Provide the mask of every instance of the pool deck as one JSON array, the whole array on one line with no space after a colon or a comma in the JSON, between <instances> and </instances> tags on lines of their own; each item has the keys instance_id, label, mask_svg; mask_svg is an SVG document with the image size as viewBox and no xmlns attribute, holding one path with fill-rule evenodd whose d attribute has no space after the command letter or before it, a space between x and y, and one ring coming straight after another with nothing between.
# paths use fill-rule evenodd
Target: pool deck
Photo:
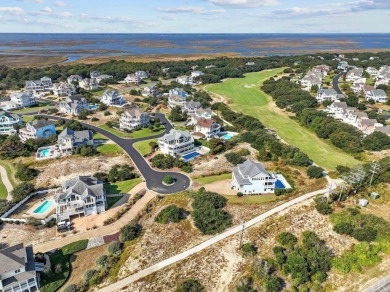
<instances>
[{"instance_id":1,"label":"pool deck","mask_svg":"<svg viewBox=\"0 0 390 292\"><path fill-rule=\"evenodd\" d=\"M48 217L50 213L51 213L56 210L56 205L53 197L48 197L50 198L43 199L38 202L31 207L26 213L26 214L28 217L32 217L38 219L44 219ZM34 211L42 205L45 201L49 201L52 203L50 207L43 213L34 213Z\"/></svg>"}]
</instances>

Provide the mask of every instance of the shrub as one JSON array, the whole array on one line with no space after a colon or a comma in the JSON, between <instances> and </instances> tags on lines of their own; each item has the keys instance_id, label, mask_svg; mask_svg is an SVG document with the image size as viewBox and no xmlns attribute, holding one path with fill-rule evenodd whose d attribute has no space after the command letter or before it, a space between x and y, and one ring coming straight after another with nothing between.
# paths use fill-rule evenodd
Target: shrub
<instances>
[{"instance_id":1,"label":"shrub","mask_svg":"<svg viewBox=\"0 0 390 292\"><path fill-rule=\"evenodd\" d=\"M79 290L78 286L75 284L71 284L67 286L64 290L64 292L78 292Z\"/></svg>"},{"instance_id":2,"label":"shrub","mask_svg":"<svg viewBox=\"0 0 390 292\"><path fill-rule=\"evenodd\" d=\"M278 196L286 194L293 192L293 189L291 188L289 189L275 189L274 193L275 193L276 196Z\"/></svg>"},{"instance_id":3,"label":"shrub","mask_svg":"<svg viewBox=\"0 0 390 292\"><path fill-rule=\"evenodd\" d=\"M90 269L84 272L84 280L87 281L88 281L95 275L96 271L97 270Z\"/></svg>"},{"instance_id":4,"label":"shrub","mask_svg":"<svg viewBox=\"0 0 390 292\"><path fill-rule=\"evenodd\" d=\"M194 221L196 227L204 234L212 235L213 234L219 233L225 230L226 228L231 226L232 222L232 216L227 212L221 209L213 209L210 204L208 207L199 208L194 210L192 214Z\"/></svg>"},{"instance_id":5,"label":"shrub","mask_svg":"<svg viewBox=\"0 0 390 292\"><path fill-rule=\"evenodd\" d=\"M325 171L321 168L316 166L309 166L307 169L307 175L311 178L319 178L323 177L323 172Z\"/></svg>"},{"instance_id":6,"label":"shrub","mask_svg":"<svg viewBox=\"0 0 390 292\"><path fill-rule=\"evenodd\" d=\"M336 233L340 234L344 234L351 235L353 231L353 227L351 223L347 222L341 222L334 225L333 229Z\"/></svg>"},{"instance_id":7,"label":"shrub","mask_svg":"<svg viewBox=\"0 0 390 292\"><path fill-rule=\"evenodd\" d=\"M17 167L16 174L15 172L15 177L24 182L33 180L38 174L38 172L36 169L30 168L23 164L19 164Z\"/></svg>"},{"instance_id":8,"label":"shrub","mask_svg":"<svg viewBox=\"0 0 390 292\"><path fill-rule=\"evenodd\" d=\"M173 180L172 176L168 175L163 178L163 182L168 185L169 185L174 183L174 178Z\"/></svg>"},{"instance_id":9,"label":"shrub","mask_svg":"<svg viewBox=\"0 0 390 292\"><path fill-rule=\"evenodd\" d=\"M34 188L32 184L27 182L23 182L15 187L12 191L11 194L13 198L12 199L13 202L15 203L19 202L29 195L30 193L34 191Z\"/></svg>"},{"instance_id":10,"label":"shrub","mask_svg":"<svg viewBox=\"0 0 390 292\"><path fill-rule=\"evenodd\" d=\"M129 223L121 228L120 231L120 235L119 240L122 242L124 242L132 240L138 237L139 236L142 229L142 226L138 224L134 223Z\"/></svg>"},{"instance_id":11,"label":"shrub","mask_svg":"<svg viewBox=\"0 0 390 292\"><path fill-rule=\"evenodd\" d=\"M104 116L107 116L112 115L111 112L107 111L104 111Z\"/></svg>"},{"instance_id":12,"label":"shrub","mask_svg":"<svg viewBox=\"0 0 390 292\"><path fill-rule=\"evenodd\" d=\"M375 240L377 235L377 230L369 226L363 226L362 228L358 228L353 231L351 235L356 239L360 241L370 242Z\"/></svg>"},{"instance_id":13,"label":"shrub","mask_svg":"<svg viewBox=\"0 0 390 292\"><path fill-rule=\"evenodd\" d=\"M257 247L251 243L246 243L241 246L241 250L244 256L252 256L256 255L257 251Z\"/></svg>"},{"instance_id":14,"label":"shrub","mask_svg":"<svg viewBox=\"0 0 390 292\"><path fill-rule=\"evenodd\" d=\"M285 247L291 248L295 246L295 245L298 241L297 237L292 234L289 232L281 232L277 237L277 239L278 243Z\"/></svg>"},{"instance_id":15,"label":"shrub","mask_svg":"<svg viewBox=\"0 0 390 292\"><path fill-rule=\"evenodd\" d=\"M232 153L225 154L225 159L226 157L227 161L234 165L240 164L244 162L245 160L245 159L236 153L232 152Z\"/></svg>"},{"instance_id":16,"label":"shrub","mask_svg":"<svg viewBox=\"0 0 390 292\"><path fill-rule=\"evenodd\" d=\"M186 211L180 208L175 205L170 205L162 210L155 218L155 222L161 223L163 224L172 223L170 222L176 223L180 221L181 220L186 218Z\"/></svg>"},{"instance_id":17,"label":"shrub","mask_svg":"<svg viewBox=\"0 0 390 292\"><path fill-rule=\"evenodd\" d=\"M199 192L195 194L193 203L192 204L192 208L197 209L210 206L213 208L219 209L225 207L227 202L227 200L225 197L213 192Z\"/></svg>"},{"instance_id":18,"label":"shrub","mask_svg":"<svg viewBox=\"0 0 390 292\"><path fill-rule=\"evenodd\" d=\"M272 274L269 278L268 276L264 282L264 286L263 284L264 290L266 292L277 292L282 291L283 287L283 280L273 275Z\"/></svg>"},{"instance_id":19,"label":"shrub","mask_svg":"<svg viewBox=\"0 0 390 292\"><path fill-rule=\"evenodd\" d=\"M91 121L94 122L96 122L100 120L96 117L92 117Z\"/></svg>"},{"instance_id":20,"label":"shrub","mask_svg":"<svg viewBox=\"0 0 390 292\"><path fill-rule=\"evenodd\" d=\"M191 279L183 281L180 285L179 285L175 291L176 292L203 292L204 290L203 286L200 283L200 282L194 279Z\"/></svg>"},{"instance_id":21,"label":"shrub","mask_svg":"<svg viewBox=\"0 0 390 292\"><path fill-rule=\"evenodd\" d=\"M117 256L121 254L122 250L122 244L119 242L113 242L109 244L108 248L108 252L112 255Z\"/></svg>"},{"instance_id":22,"label":"shrub","mask_svg":"<svg viewBox=\"0 0 390 292\"><path fill-rule=\"evenodd\" d=\"M333 213L333 209L329 203L327 202L326 198L318 198L314 200L316 204L315 206L318 212L323 215L327 215Z\"/></svg>"},{"instance_id":23,"label":"shrub","mask_svg":"<svg viewBox=\"0 0 390 292\"><path fill-rule=\"evenodd\" d=\"M101 255L103 256L99 256L96 260L96 265L97 265L102 268L106 267L106 266L108 263L108 256L106 255Z\"/></svg>"}]
</instances>

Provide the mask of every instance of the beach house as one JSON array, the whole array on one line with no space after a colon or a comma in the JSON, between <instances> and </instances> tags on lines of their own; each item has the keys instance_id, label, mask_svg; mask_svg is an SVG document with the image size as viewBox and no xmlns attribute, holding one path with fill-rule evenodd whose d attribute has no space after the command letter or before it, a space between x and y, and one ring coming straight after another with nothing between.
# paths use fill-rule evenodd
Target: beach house
<instances>
[{"instance_id":1,"label":"beach house","mask_svg":"<svg viewBox=\"0 0 390 292\"><path fill-rule=\"evenodd\" d=\"M193 151L195 147L194 144L194 139L188 131L184 131L172 129L169 133L166 134L162 137L158 139L159 148L162 153L176 157L176 156L180 156L189 152Z\"/></svg>"},{"instance_id":2,"label":"beach house","mask_svg":"<svg viewBox=\"0 0 390 292\"><path fill-rule=\"evenodd\" d=\"M0 111L0 135L5 135L16 134L15 126L21 125L22 123L22 119L19 115L10 113L5 111Z\"/></svg>"},{"instance_id":3,"label":"beach house","mask_svg":"<svg viewBox=\"0 0 390 292\"><path fill-rule=\"evenodd\" d=\"M373 100L376 102L380 102L382 103L387 102L387 96L384 90L380 89L376 89L374 90L370 90L366 92L366 99L369 100Z\"/></svg>"},{"instance_id":4,"label":"beach house","mask_svg":"<svg viewBox=\"0 0 390 292\"><path fill-rule=\"evenodd\" d=\"M50 90L52 86L52 82L51 78L47 77L43 77L39 80L34 80L26 81L25 85L25 89L29 91L46 91Z\"/></svg>"},{"instance_id":5,"label":"beach house","mask_svg":"<svg viewBox=\"0 0 390 292\"><path fill-rule=\"evenodd\" d=\"M94 146L93 132L91 130L75 131L71 130L73 129L65 128L58 136L58 142L59 148L62 154L71 154L73 149L74 149L80 146L87 145Z\"/></svg>"},{"instance_id":6,"label":"beach house","mask_svg":"<svg viewBox=\"0 0 390 292\"><path fill-rule=\"evenodd\" d=\"M194 129L195 134L196 133L201 133L204 137L204 138L208 139L212 138L217 137L220 132L221 128L221 124L220 126L214 119L210 119L200 118L202 119L198 119Z\"/></svg>"},{"instance_id":7,"label":"beach house","mask_svg":"<svg viewBox=\"0 0 390 292\"><path fill-rule=\"evenodd\" d=\"M135 108L131 108L133 109L126 110L121 116L119 121L120 125L120 128L123 129L131 130L143 128L148 126L150 122L150 115L142 110L143 109Z\"/></svg>"},{"instance_id":8,"label":"beach house","mask_svg":"<svg viewBox=\"0 0 390 292\"><path fill-rule=\"evenodd\" d=\"M60 112L74 115L78 115L82 110L87 109L88 109L88 105L86 100L83 96L79 95L73 95L75 96L70 96L66 98L66 100L59 103L59 108Z\"/></svg>"},{"instance_id":9,"label":"beach house","mask_svg":"<svg viewBox=\"0 0 390 292\"><path fill-rule=\"evenodd\" d=\"M124 100L123 101L123 97L118 91L114 90L106 90L103 94L101 98L101 102L108 106L122 105Z\"/></svg>"},{"instance_id":10,"label":"beach house","mask_svg":"<svg viewBox=\"0 0 390 292\"><path fill-rule=\"evenodd\" d=\"M75 216L84 216L101 213L105 211L107 207L106 192L101 181L94 177L88 176L78 176L61 183L61 189L53 196L56 204L56 208L57 222L60 222L64 220L69 220Z\"/></svg>"},{"instance_id":11,"label":"beach house","mask_svg":"<svg viewBox=\"0 0 390 292\"><path fill-rule=\"evenodd\" d=\"M39 285L37 276L36 265L34 258L33 246L26 246L22 243L16 245L1 249L0 250L0 292L14 292L18 291L29 292L34 292L39 290Z\"/></svg>"},{"instance_id":12,"label":"beach house","mask_svg":"<svg viewBox=\"0 0 390 292\"><path fill-rule=\"evenodd\" d=\"M232 169L232 180L230 184L231 188L235 189L243 194L253 194L274 193L275 188L276 178L275 174L267 172L262 163L252 160L248 160L243 163L238 165Z\"/></svg>"},{"instance_id":13,"label":"beach house","mask_svg":"<svg viewBox=\"0 0 390 292\"><path fill-rule=\"evenodd\" d=\"M51 136L56 134L56 131L54 123L45 119L41 119L37 120L34 120L30 122L27 122L26 127L19 130L19 134L20 140L24 142L29 139L47 138Z\"/></svg>"},{"instance_id":14,"label":"beach house","mask_svg":"<svg viewBox=\"0 0 390 292\"><path fill-rule=\"evenodd\" d=\"M52 88L53 94L56 96L60 97L64 96L68 96L76 93L76 89L74 85L71 83L62 82L58 83L55 83Z\"/></svg>"}]
</instances>

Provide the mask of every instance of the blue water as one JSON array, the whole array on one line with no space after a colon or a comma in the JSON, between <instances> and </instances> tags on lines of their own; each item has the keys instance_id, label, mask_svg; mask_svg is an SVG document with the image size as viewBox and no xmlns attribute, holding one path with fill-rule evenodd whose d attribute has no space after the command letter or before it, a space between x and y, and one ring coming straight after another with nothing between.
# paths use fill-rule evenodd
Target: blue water
<instances>
[{"instance_id":1,"label":"blue water","mask_svg":"<svg viewBox=\"0 0 390 292\"><path fill-rule=\"evenodd\" d=\"M41 151L40 156L42 157L46 157L50 155L50 150L46 149L45 149Z\"/></svg>"},{"instance_id":2,"label":"blue water","mask_svg":"<svg viewBox=\"0 0 390 292\"><path fill-rule=\"evenodd\" d=\"M88 106L89 110L95 110L99 107L96 105L90 105Z\"/></svg>"},{"instance_id":3,"label":"blue water","mask_svg":"<svg viewBox=\"0 0 390 292\"><path fill-rule=\"evenodd\" d=\"M276 188L279 189L285 189L285 187L281 181L280 180L276 180L275 185Z\"/></svg>"},{"instance_id":4,"label":"blue water","mask_svg":"<svg viewBox=\"0 0 390 292\"><path fill-rule=\"evenodd\" d=\"M356 49L390 49L390 34L17 34L1 33L0 38L0 54L13 54L66 55L72 61L82 57L95 56L137 55L144 54L171 54L175 55L201 53L219 53L230 52L237 53L243 56L275 55L286 55L299 54L305 51L325 50L334 51ZM301 45L281 46L273 41L278 41L287 44L290 40ZM317 41L324 39L334 41L323 43ZM267 46L258 47L267 42Z\"/></svg>"},{"instance_id":5,"label":"blue water","mask_svg":"<svg viewBox=\"0 0 390 292\"><path fill-rule=\"evenodd\" d=\"M181 157L186 161L189 161L201 155L202 154L200 154L197 152L194 152L187 154Z\"/></svg>"},{"instance_id":6,"label":"blue water","mask_svg":"<svg viewBox=\"0 0 390 292\"><path fill-rule=\"evenodd\" d=\"M46 212L52 205L52 202L48 201L43 202L37 209L35 209L33 213L38 214L42 214Z\"/></svg>"},{"instance_id":7,"label":"blue water","mask_svg":"<svg viewBox=\"0 0 390 292\"><path fill-rule=\"evenodd\" d=\"M228 134L224 134L226 135L222 136L222 139L227 140L231 139L232 137L232 135Z\"/></svg>"}]
</instances>

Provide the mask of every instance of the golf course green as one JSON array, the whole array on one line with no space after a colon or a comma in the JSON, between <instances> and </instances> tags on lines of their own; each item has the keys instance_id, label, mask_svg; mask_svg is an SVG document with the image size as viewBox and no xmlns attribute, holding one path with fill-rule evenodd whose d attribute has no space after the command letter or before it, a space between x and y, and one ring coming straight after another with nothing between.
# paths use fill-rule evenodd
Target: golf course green
<instances>
[{"instance_id":1,"label":"golf course green","mask_svg":"<svg viewBox=\"0 0 390 292\"><path fill-rule=\"evenodd\" d=\"M327 143L323 140L317 137L314 133L303 127L298 123L289 117L274 105L271 97L263 92L260 88L263 82L275 75L282 72L284 68L275 69L246 74L244 78L239 78L229 79L217 84L208 85L205 89L214 94L225 97L229 102L229 106L234 110L254 117L258 119L268 128L275 130L277 134L286 142L299 148L309 156L314 162L328 171L335 170L337 165L342 165L352 167L357 165L360 162L341 150Z\"/></svg>"}]
</instances>

